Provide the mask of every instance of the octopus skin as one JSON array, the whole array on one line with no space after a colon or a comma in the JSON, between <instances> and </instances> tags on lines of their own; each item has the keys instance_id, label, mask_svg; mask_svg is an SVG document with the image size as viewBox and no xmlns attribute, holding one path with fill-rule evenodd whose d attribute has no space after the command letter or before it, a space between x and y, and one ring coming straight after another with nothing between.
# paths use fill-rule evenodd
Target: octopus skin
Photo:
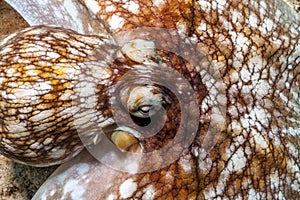
<instances>
[{"instance_id":1,"label":"octopus skin","mask_svg":"<svg viewBox=\"0 0 300 200\"><path fill-rule=\"evenodd\" d=\"M72 123L77 120L80 125L87 124L91 121L73 114L74 102L70 104L69 96L78 99L74 92L81 80L81 75L87 75L97 80L95 88L97 100L93 102L97 112L93 113L96 122L105 127L112 124L113 116L107 99L111 98L110 88L116 85L120 77L144 62L125 53L120 56L120 47L136 38L155 42L153 52L167 65L181 74L193 87L199 108L199 119L197 132L191 144L183 151L179 146L180 157L172 163L157 170L142 173L117 171L99 162L85 151L61 166L38 191L33 199L296 199L300 198L300 175L299 171L300 129L299 115L300 111L300 36L300 16L279 0L263 1L167 1L106 1L82 0L80 1L53 1L46 6L50 13L43 12L39 4L23 1L27 6L18 5L15 1L7 1L18 10L31 25L52 24L57 26L37 26L22 30L2 40L0 52L1 110L2 125L0 129L0 149L3 154L25 164L43 166L64 162L78 154L83 147ZM175 106L176 102L170 101L166 110L168 118L164 127L157 136L138 141L145 151L152 151L172 141L178 127L180 112ZM139 162L138 169L149 167L146 162ZM177 48L182 41L188 42L188 47ZM89 101L89 95L78 93L79 97ZM60 27L63 22L71 30ZM177 55L184 55L184 59Z\"/></svg>"}]
</instances>

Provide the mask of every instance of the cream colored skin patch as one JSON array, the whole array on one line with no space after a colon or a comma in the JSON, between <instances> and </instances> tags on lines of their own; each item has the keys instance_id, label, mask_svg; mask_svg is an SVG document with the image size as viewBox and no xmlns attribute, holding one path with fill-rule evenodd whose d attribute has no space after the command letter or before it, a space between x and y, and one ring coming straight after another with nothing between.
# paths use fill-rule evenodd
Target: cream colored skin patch
<instances>
[{"instance_id":1,"label":"cream colored skin patch","mask_svg":"<svg viewBox=\"0 0 300 200\"><path fill-rule=\"evenodd\" d=\"M123 198L127 198L131 197L134 192L135 192L137 188L137 184L131 179L127 179L127 180L123 182L120 186L119 191L122 199Z\"/></svg>"}]
</instances>

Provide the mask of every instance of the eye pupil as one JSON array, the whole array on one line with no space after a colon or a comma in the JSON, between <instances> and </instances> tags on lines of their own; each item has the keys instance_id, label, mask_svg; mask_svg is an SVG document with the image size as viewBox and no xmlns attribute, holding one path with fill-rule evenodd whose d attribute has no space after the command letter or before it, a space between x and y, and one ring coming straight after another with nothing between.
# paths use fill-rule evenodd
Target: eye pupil
<instances>
[{"instance_id":1,"label":"eye pupil","mask_svg":"<svg viewBox=\"0 0 300 200\"><path fill-rule=\"evenodd\" d=\"M151 106L149 105L143 105L145 106L141 106L137 109L140 109L138 110L145 114L149 113L151 108Z\"/></svg>"}]
</instances>

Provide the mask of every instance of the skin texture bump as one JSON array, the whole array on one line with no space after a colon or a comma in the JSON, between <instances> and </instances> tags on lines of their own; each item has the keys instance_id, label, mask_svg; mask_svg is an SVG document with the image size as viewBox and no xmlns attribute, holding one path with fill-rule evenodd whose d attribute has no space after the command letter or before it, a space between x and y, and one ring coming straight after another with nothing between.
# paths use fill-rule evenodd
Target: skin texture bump
<instances>
[{"instance_id":1,"label":"skin texture bump","mask_svg":"<svg viewBox=\"0 0 300 200\"><path fill-rule=\"evenodd\" d=\"M208 66L202 68L183 66L177 70L190 80L191 84L197 86L196 91L205 91L203 96L199 95L201 115L211 118L208 122L204 120L196 138L188 150L176 161L170 165L155 172L138 174L124 173L115 171L95 161L79 159L78 168L73 162L76 172L73 179L61 178L62 182L56 181L54 185L47 185L36 195L37 200L44 195L51 199L62 197L71 197L75 199L89 194L79 192L93 188L85 186L82 182L91 183L93 179L79 179L80 175L90 176L90 170L93 166L97 166L96 170L104 174L110 174L107 185L100 181L99 186L99 193L91 197L101 199L107 198L116 199L132 198L159 199L177 198L182 199L244 198L271 199L284 198L288 199L299 198L299 69L299 15L292 11L280 1L244 1L240 2L232 1L194 1L164 1L144 2L134 1L117 3L108 1L82 1L83 5L101 21L108 32L116 35L116 40L120 41L124 40L122 32L142 26L167 28L193 39L196 50L209 57L200 60L207 59ZM227 109L225 117L221 117L226 126L220 128L221 140L216 141L213 147L207 151L201 144L200 138L205 130L205 125L216 122L220 119L209 115L213 104L204 105L205 99L217 99L214 90L224 91L225 96L218 97L226 99L225 105ZM204 77L211 71L218 71L223 79L210 82ZM166 43L169 39L168 35L162 35L161 40ZM201 74L199 83L192 83L199 76L192 74ZM67 165L61 168L72 170ZM105 107L99 111L105 113ZM37 28L37 33L44 28ZM176 66L176 58L172 66ZM66 187L71 185L75 187Z\"/></svg>"}]
</instances>

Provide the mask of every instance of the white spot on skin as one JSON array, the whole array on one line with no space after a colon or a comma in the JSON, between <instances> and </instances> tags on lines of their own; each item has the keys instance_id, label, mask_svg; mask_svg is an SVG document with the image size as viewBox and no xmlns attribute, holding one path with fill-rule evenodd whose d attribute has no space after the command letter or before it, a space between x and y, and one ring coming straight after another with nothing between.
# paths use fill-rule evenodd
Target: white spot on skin
<instances>
[{"instance_id":1,"label":"white spot on skin","mask_svg":"<svg viewBox=\"0 0 300 200\"><path fill-rule=\"evenodd\" d=\"M53 196L55 194L55 190L51 190L49 194L51 196ZM44 194L46 194L45 192Z\"/></svg>"},{"instance_id":2,"label":"white spot on skin","mask_svg":"<svg viewBox=\"0 0 300 200\"><path fill-rule=\"evenodd\" d=\"M127 164L127 169L126 167L127 171L129 171L130 174L136 174L138 172L139 168L139 163L138 163L134 161L135 162L131 162Z\"/></svg>"},{"instance_id":3,"label":"white spot on skin","mask_svg":"<svg viewBox=\"0 0 300 200\"><path fill-rule=\"evenodd\" d=\"M75 120L74 118L74 124L79 127L77 127L78 131L82 129L80 128L83 128L83 126L88 125L89 125L94 122L96 118L95 119L96 113L97 111L93 109L87 109L89 110L79 113L75 114L74 116Z\"/></svg>"},{"instance_id":4,"label":"white spot on skin","mask_svg":"<svg viewBox=\"0 0 300 200\"><path fill-rule=\"evenodd\" d=\"M62 70L63 68L63 73L65 74L70 78L74 77L74 75L78 75L79 74L79 70L75 69L77 68L69 67L61 67Z\"/></svg>"},{"instance_id":5,"label":"white spot on skin","mask_svg":"<svg viewBox=\"0 0 300 200\"><path fill-rule=\"evenodd\" d=\"M24 85L19 87L19 88L13 89L9 92L14 96L14 98L20 99L24 99L35 100L39 97L36 95L41 95L46 94L50 91L51 87L51 83L49 81L47 82L37 82L36 84L32 85ZM39 81L38 79L37 81Z\"/></svg>"},{"instance_id":6,"label":"white spot on skin","mask_svg":"<svg viewBox=\"0 0 300 200\"><path fill-rule=\"evenodd\" d=\"M154 6L160 7L164 2L164 0L154 0L153 3Z\"/></svg>"},{"instance_id":7,"label":"white spot on skin","mask_svg":"<svg viewBox=\"0 0 300 200\"><path fill-rule=\"evenodd\" d=\"M86 190L82 185L83 184L79 184L78 180L72 179L71 179L67 181L63 187L63 195L62 199L70 199L69 196L70 194L71 199L83 199L83 196Z\"/></svg>"},{"instance_id":8,"label":"white spot on skin","mask_svg":"<svg viewBox=\"0 0 300 200\"><path fill-rule=\"evenodd\" d=\"M263 1L258 2L260 3L259 12L260 10L260 15L263 16L265 15L267 6L265 2Z\"/></svg>"},{"instance_id":9,"label":"white spot on skin","mask_svg":"<svg viewBox=\"0 0 300 200\"><path fill-rule=\"evenodd\" d=\"M76 167L77 171L78 174L82 176L83 174L87 172L90 168L90 166L89 165L85 163L80 163L82 164L78 164Z\"/></svg>"},{"instance_id":10,"label":"white spot on skin","mask_svg":"<svg viewBox=\"0 0 300 200\"><path fill-rule=\"evenodd\" d=\"M254 139L255 143L254 141L254 144L258 144L261 148L265 149L268 148L268 143L267 145L265 138L264 140L263 136L259 135L261 134L259 133L254 129L253 128L252 132Z\"/></svg>"},{"instance_id":11,"label":"white spot on skin","mask_svg":"<svg viewBox=\"0 0 300 200\"><path fill-rule=\"evenodd\" d=\"M166 180L169 182L174 181L174 177L170 171L167 171L166 175L165 176Z\"/></svg>"},{"instance_id":12,"label":"white spot on skin","mask_svg":"<svg viewBox=\"0 0 300 200\"><path fill-rule=\"evenodd\" d=\"M49 152L49 156L52 158L60 158L65 154L66 150L64 149L60 149L57 147L55 148L54 148Z\"/></svg>"},{"instance_id":13,"label":"white spot on skin","mask_svg":"<svg viewBox=\"0 0 300 200\"><path fill-rule=\"evenodd\" d=\"M276 195L275 193L275 198L278 199L282 200L286 200L286 199L283 194L282 191L279 191Z\"/></svg>"},{"instance_id":14,"label":"white spot on skin","mask_svg":"<svg viewBox=\"0 0 300 200\"><path fill-rule=\"evenodd\" d=\"M268 93L269 95L269 91L271 88L267 81L265 80L261 80L257 82L256 86L254 86L253 90L257 96L257 97L261 98L267 95Z\"/></svg>"},{"instance_id":15,"label":"white spot on skin","mask_svg":"<svg viewBox=\"0 0 300 200\"><path fill-rule=\"evenodd\" d=\"M94 95L95 95L96 91L95 86L96 88L96 84L93 82L81 81L83 82L80 82L76 85L75 90L81 98L82 97L90 97Z\"/></svg>"},{"instance_id":16,"label":"white spot on skin","mask_svg":"<svg viewBox=\"0 0 300 200\"><path fill-rule=\"evenodd\" d=\"M138 4L133 1L128 1L130 2L126 2L123 6L123 8L124 8L131 12L135 14L138 12L139 8L139 4Z\"/></svg>"},{"instance_id":17,"label":"white spot on skin","mask_svg":"<svg viewBox=\"0 0 300 200\"><path fill-rule=\"evenodd\" d=\"M206 28L206 23L202 23L196 28L201 31L206 31L207 27Z\"/></svg>"},{"instance_id":18,"label":"white spot on skin","mask_svg":"<svg viewBox=\"0 0 300 200\"><path fill-rule=\"evenodd\" d=\"M211 115L211 126L220 130L223 130L224 126L226 121L223 115L222 116L223 112L221 113L221 111L220 111L216 108L211 109L213 110L213 113ZM220 112L221 114L219 114Z\"/></svg>"},{"instance_id":19,"label":"white spot on skin","mask_svg":"<svg viewBox=\"0 0 300 200\"><path fill-rule=\"evenodd\" d=\"M42 111L35 115L30 118L31 121L35 122L39 122L47 118L51 117L53 113L52 112L51 110L46 110Z\"/></svg>"},{"instance_id":20,"label":"white spot on skin","mask_svg":"<svg viewBox=\"0 0 300 200\"><path fill-rule=\"evenodd\" d=\"M201 0L199 1L196 2L200 5L200 7L205 10L210 10L211 6L211 3L205 0Z\"/></svg>"},{"instance_id":21,"label":"white spot on skin","mask_svg":"<svg viewBox=\"0 0 300 200\"><path fill-rule=\"evenodd\" d=\"M115 11L115 7L112 5L108 5L110 6L106 6L105 11L108 12L114 12Z\"/></svg>"},{"instance_id":22,"label":"white spot on skin","mask_svg":"<svg viewBox=\"0 0 300 200\"><path fill-rule=\"evenodd\" d=\"M67 47L67 52L70 52L71 55L77 55L84 56L84 54L82 54L82 53L78 51L78 49L70 47Z\"/></svg>"},{"instance_id":23,"label":"white spot on skin","mask_svg":"<svg viewBox=\"0 0 300 200\"><path fill-rule=\"evenodd\" d=\"M290 135L295 136L299 136L300 134L300 127L298 128L289 127L288 129L283 129L282 132L284 133L288 133Z\"/></svg>"},{"instance_id":24,"label":"white spot on skin","mask_svg":"<svg viewBox=\"0 0 300 200\"><path fill-rule=\"evenodd\" d=\"M199 159L198 164L199 162L199 168L204 171L209 171L211 169L212 165L212 163L213 163L211 158L208 154L205 149L201 149L200 152L201 152L198 161Z\"/></svg>"},{"instance_id":25,"label":"white spot on skin","mask_svg":"<svg viewBox=\"0 0 300 200\"><path fill-rule=\"evenodd\" d=\"M44 142L43 140L43 144L46 145L50 144L53 140L53 138L46 138Z\"/></svg>"},{"instance_id":26,"label":"white spot on skin","mask_svg":"<svg viewBox=\"0 0 300 200\"><path fill-rule=\"evenodd\" d=\"M122 183L119 188L119 190L121 198L127 198L131 197L134 192L135 192L137 188L137 184L132 180L134 179L128 179Z\"/></svg>"},{"instance_id":27,"label":"white spot on skin","mask_svg":"<svg viewBox=\"0 0 300 200\"><path fill-rule=\"evenodd\" d=\"M3 98L9 99L16 100L16 96L12 94L6 94L6 91L2 91L2 94L1 94Z\"/></svg>"},{"instance_id":28,"label":"white spot on skin","mask_svg":"<svg viewBox=\"0 0 300 200\"><path fill-rule=\"evenodd\" d=\"M112 194L111 194L105 199L108 200L115 200L116 198L116 196Z\"/></svg>"},{"instance_id":29,"label":"white spot on skin","mask_svg":"<svg viewBox=\"0 0 300 200\"><path fill-rule=\"evenodd\" d=\"M217 5L216 1L212 1L211 3L212 7L213 10L217 9Z\"/></svg>"},{"instance_id":30,"label":"white spot on skin","mask_svg":"<svg viewBox=\"0 0 300 200\"><path fill-rule=\"evenodd\" d=\"M238 121L234 120L233 120L230 125L230 126L232 130L235 135L239 135L241 133L242 129L241 125Z\"/></svg>"},{"instance_id":31,"label":"white spot on skin","mask_svg":"<svg viewBox=\"0 0 300 200\"><path fill-rule=\"evenodd\" d=\"M110 28L114 30L120 29L122 27L124 23L124 18L123 18L119 16L114 14L115 15L112 15L109 21Z\"/></svg>"},{"instance_id":32,"label":"white spot on skin","mask_svg":"<svg viewBox=\"0 0 300 200\"><path fill-rule=\"evenodd\" d=\"M266 20L265 18L263 25L262 23L263 31L265 34L267 33L270 33L273 28L274 24L272 20L268 18Z\"/></svg>"},{"instance_id":33,"label":"white spot on skin","mask_svg":"<svg viewBox=\"0 0 300 200\"><path fill-rule=\"evenodd\" d=\"M111 76L112 75L110 70L106 68L97 67L96 69L95 67L91 69L91 72L94 78L95 77L98 81L99 79L104 80L109 79Z\"/></svg>"},{"instance_id":34,"label":"white spot on skin","mask_svg":"<svg viewBox=\"0 0 300 200\"><path fill-rule=\"evenodd\" d=\"M191 160L185 157L181 157L179 161L179 164L186 173L191 173L192 169L190 161Z\"/></svg>"},{"instance_id":35,"label":"white spot on skin","mask_svg":"<svg viewBox=\"0 0 300 200\"><path fill-rule=\"evenodd\" d=\"M199 155L199 147L192 147L191 153L196 157L200 156Z\"/></svg>"},{"instance_id":36,"label":"white spot on skin","mask_svg":"<svg viewBox=\"0 0 300 200\"><path fill-rule=\"evenodd\" d=\"M4 147L9 151L14 152L18 151L16 149L8 144L4 144Z\"/></svg>"},{"instance_id":37,"label":"white spot on skin","mask_svg":"<svg viewBox=\"0 0 300 200\"><path fill-rule=\"evenodd\" d=\"M29 135L28 131L27 133L27 127L26 129L27 123L25 122L21 122L16 124L9 121L4 121L6 125L7 123L6 129L7 127L8 132L13 133L18 133L19 138L20 137Z\"/></svg>"},{"instance_id":38,"label":"white spot on skin","mask_svg":"<svg viewBox=\"0 0 300 200\"><path fill-rule=\"evenodd\" d=\"M37 90L33 89L15 89L13 92L13 96L14 94L15 98L21 99L23 98L28 99L28 97L36 96L38 94Z\"/></svg>"},{"instance_id":39,"label":"white spot on skin","mask_svg":"<svg viewBox=\"0 0 300 200\"><path fill-rule=\"evenodd\" d=\"M24 156L29 157L37 157L37 154L35 152L31 151L32 152L25 153Z\"/></svg>"},{"instance_id":40,"label":"white spot on skin","mask_svg":"<svg viewBox=\"0 0 300 200\"><path fill-rule=\"evenodd\" d=\"M248 38L244 36L245 35L241 33L237 33L236 42L236 48L239 52L240 50L244 51L247 50L250 43Z\"/></svg>"},{"instance_id":41,"label":"white spot on skin","mask_svg":"<svg viewBox=\"0 0 300 200\"><path fill-rule=\"evenodd\" d=\"M40 149L44 146L42 145L44 144L36 142L31 145L30 146L31 149Z\"/></svg>"},{"instance_id":42,"label":"white spot on skin","mask_svg":"<svg viewBox=\"0 0 300 200\"><path fill-rule=\"evenodd\" d=\"M240 12L234 11L232 13L232 23L234 23L234 24L238 22L240 18L241 20L243 18L243 16Z\"/></svg>"},{"instance_id":43,"label":"white spot on skin","mask_svg":"<svg viewBox=\"0 0 300 200\"><path fill-rule=\"evenodd\" d=\"M216 0L216 1L219 5L224 6L226 5L226 1L224 0Z\"/></svg>"},{"instance_id":44,"label":"white spot on skin","mask_svg":"<svg viewBox=\"0 0 300 200\"><path fill-rule=\"evenodd\" d=\"M240 147L232 156L228 163L228 164L227 168L229 172L236 171L238 171L244 168L246 164L247 159L246 158L242 149ZM234 148L229 150L227 150L227 155L230 156L232 151L234 150L235 147L232 145L231 144L231 148Z\"/></svg>"},{"instance_id":45,"label":"white spot on skin","mask_svg":"<svg viewBox=\"0 0 300 200\"><path fill-rule=\"evenodd\" d=\"M238 81L239 79L239 75L237 71L233 71L230 75L230 81L233 83Z\"/></svg>"},{"instance_id":46,"label":"white spot on skin","mask_svg":"<svg viewBox=\"0 0 300 200\"><path fill-rule=\"evenodd\" d=\"M227 180L227 175L224 175L226 176L222 179L220 179L216 187L216 194L218 195L222 195L224 192L225 187Z\"/></svg>"},{"instance_id":47,"label":"white spot on skin","mask_svg":"<svg viewBox=\"0 0 300 200\"><path fill-rule=\"evenodd\" d=\"M280 179L277 173L276 172L270 176L270 181L272 190L273 189L275 189L276 192L279 188L280 187L278 187L280 183Z\"/></svg>"},{"instance_id":48,"label":"white spot on skin","mask_svg":"<svg viewBox=\"0 0 300 200\"><path fill-rule=\"evenodd\" d=\"M256 118L259 122L260 123L265 125L269 123L269 115L265 109L260 107L261 106L257 106L253 108L249 114L253 120L256 120Z\"/></svg>"},{"instance_id":49,"label":"white spot on skin","mask_svg":"<svg viewBox=\"0 0 300 200\"><path fill-rule=\"evenodd\" d=\"M258 19L255 15L251 14L249 16L249 23L250 27L257 28L258 23Z\"/></svg>"},{"instance_id":50,"label":"white spot on skin","mask_svg":"<svg viewBox=\"0 0 300 200\"><path fill-rule=\"evenodd\" d=\"M257 76L256 79L260 78L258 77L260 72L263 70L265 64L262 57L257 55L258 56L254 56L249 59L249 63L248 66L252 68L250 69L254 69L254 72L258 73L256 74L258 75L254 74Z\"/></svg>"},{"instance_id":51,"label":"white spot on skin","mask_svg":"<svg viewBox=\"0 0 300 200\"><path fill-rule=\"evenodd\" d=\"M155 196L155 188L151 185L147 187L144 191L144 195L142 196L142 200L153 200Z\"/></svg>"},{"instance_id":52,"label":"white spot on skin","mask_svg":"<svg viewBox=\"0 0 300 200\"><path fill-rule=\"evenodd\" d=\"M14 73L15 72L15 68L10 68L6 70L6 76L7 76L11 77Z\"/></svg>"},{"instance_id":53,"label":"white spot on skin","mask_svg":"<svg viewBox=\"0 0 300 200\"><path fill-rule=\"evenodd\" d=\"M176 25L178 33L181 34L185 34L187 31L187 25L184 23L179 23L179 21Z\"/></svg>"},{"instance_id":54,"label":"white spot on skin","mask_svg":"<svg viewBox=\"0 0 300 200\"><path fill-rule=\"evenodd\" d=\"M294 160L288 160L287 166L288 168L291 172L296 173L296 178L292 184L292 187L296 189L299 188L300 176L300 172L299 174L300 168L299 170L299 165L297 162L296 164Z\"/></svg>"},{"instance_id":55,"label":"white spot on skin","mask_svg":"<svg viewBox=\"0 0 300 200\"><path fill-rule=\"evenodd\" d=\"M248 200L261 199L262 199L262 195L261 197L260 193L253 189L250 189L247 196L248 196Z\"/></svg>"},{"instance_id":56,"label":"white spot on skin","mask_svg":"<svg viewBox=\"0 0 300 200\"><path fill-rule=\"evenodd\" d=\"M276 21L279 21L280 17L281 19L282 13L278 8L275 13L275 17Z\"/></svg>"},{"instance_id":57,"label":"white spot on skin","mask_svg":"<svg viewBox=\"0 0 300 200\"><path fill-rule=\"evenodd\" d=\"M100 6L98 5L97 1L93 0L85 0L85 4L88 8L89 10L93 12L93 14L97 14L100 10Z\"/></svg>"},{"instance_id":58,"label":"white spot on skin","mask_svg":"<svg viewBox=\"0 0 300 200\"><path fill-rule=\"evenodd\" d=\"M247 68L242 68L240 72L241 78L244 82L246 82L250 81L251 75L251 74Z\"/></svg>"},{"instance_id":59,"label":"white spot on skin","mask_svg":"<svg viewBox=\"0 0 300 200\"><path fill-rule=\"evenodd\" d=\"M60 57L61 56L57 53L53 52L47 52L46 55L47 56L52 59L56 59Z\"/></svg>"},{"instance_id":60,"label":"white spot on skin","mask_svg":"<svg viewBox=\"0 0 300 200\"><path fill-rule=\"evenodd\" d=\"M66 92L67 93L60 94L62 95L58 98L63 101L68 100L71 98L71 94Z\"/></svg>"},{"instance_id":61,"label":"white spot on skin","mask_svg":"<svg viewBox=\"0 0 300 200\"><path fill-rule=\"evenodd\" d=\"M216 3L214 4L217 4L217 8L216 6L218 13L220 13L220 14L224 11L225 7L224 6L226 5L226 1L224 0L216 0Z\"/></svg>"},{"instance_id":62,"label":"white spot on skin","mask_svg":"<svg viewBox=\"0 0 300 200\"><path fill-rule=\"evenodd\" d=\"M243 136L242 135L238 135L238 136L234 138L234 141L240 144L241 146L245 141L245 140Z\"/></svg>"},{"instance_id":63,"label":"white spot on skin","mask_svg":"<svg viewBox=\"0 0 300 200\"><path fill-rule=\"evenodd\" d=\"M0 86L2 84L5 79L5 77L0 77ZM0 63L0 65L1 65L1 64Z\"/></svg>"}]
</instances>

